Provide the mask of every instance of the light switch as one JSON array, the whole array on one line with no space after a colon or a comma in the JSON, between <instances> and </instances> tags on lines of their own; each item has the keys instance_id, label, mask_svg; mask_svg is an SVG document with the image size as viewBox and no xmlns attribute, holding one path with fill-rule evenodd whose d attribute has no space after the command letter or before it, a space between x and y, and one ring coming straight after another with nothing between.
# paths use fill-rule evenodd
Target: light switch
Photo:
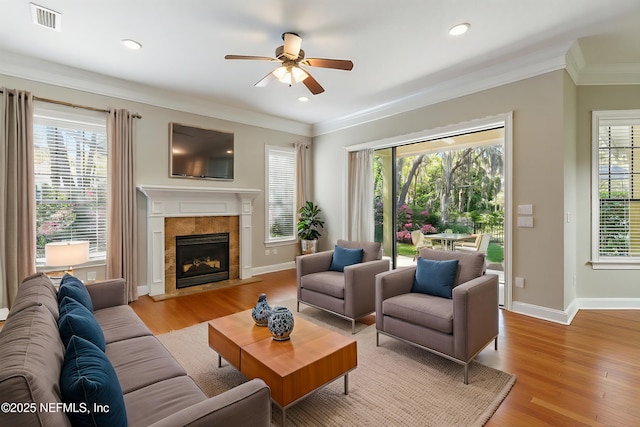
<instances>
[{"instance_id":1,"label":"light switch","mask_svg":"<svg viewBox=\"0 0 640 427\"><path fill-rule=\"evenodd\" d=\"M531 228L533 228L533 216L525 216L519 215L517 218L517 223L518 227Z\"/></svg>"},{"instance_id":2,"label":"light switch","mask_svg":"<svg viewBox=\"0 0 640 427\"><path fill-rule=\"evenodd\" d=\"M532 215L533 213L533 205L529 204L525 205L518 205L517 210L518 215Z\"/></svg>"}]
</instances>

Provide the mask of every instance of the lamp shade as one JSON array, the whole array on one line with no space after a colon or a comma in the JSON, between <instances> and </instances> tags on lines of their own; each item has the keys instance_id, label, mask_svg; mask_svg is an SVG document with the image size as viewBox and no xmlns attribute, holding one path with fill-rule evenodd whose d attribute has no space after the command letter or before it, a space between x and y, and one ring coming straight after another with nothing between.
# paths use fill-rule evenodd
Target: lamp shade
<instances>
[{"instance_id":1,"label":"lamp shade","mask_svg":"<svg viewBox=\"0 0 640 427\"><path fill-rule=\"evenodd\" d=\"M57 267L66 267L81 264L87 262L89 259L89 241L66 241L62 242L47 243L45 246L45 260L46 266Z\"/></svg>"}]
</instances>

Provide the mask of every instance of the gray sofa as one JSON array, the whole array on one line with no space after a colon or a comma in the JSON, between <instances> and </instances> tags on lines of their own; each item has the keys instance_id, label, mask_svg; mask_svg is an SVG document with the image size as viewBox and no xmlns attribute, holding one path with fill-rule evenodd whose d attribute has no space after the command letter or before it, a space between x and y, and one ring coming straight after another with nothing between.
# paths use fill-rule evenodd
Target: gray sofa
<instances>
[{"instance_id":1,"label":"gray sofa","mask_svg":"<svg viewBox=\"0 0 640 427\"><path fill-rule=\"evenodd\" d=\"M124 280L111 280L86 286L93 304L94 316L104 334L106 345L104 353L114 369L123 394L128 426L271 426L270 390L262 380L252 380L214 397L208 398L127 304ZM67 426L71 423L61 398L61 376L65 351L58 327L59 308L56 289L46 275L36 274L25 279L19 288L16 300L0 333L0 402L6 402L0 412L0 426Z\"/></svg>"}]
</instances>

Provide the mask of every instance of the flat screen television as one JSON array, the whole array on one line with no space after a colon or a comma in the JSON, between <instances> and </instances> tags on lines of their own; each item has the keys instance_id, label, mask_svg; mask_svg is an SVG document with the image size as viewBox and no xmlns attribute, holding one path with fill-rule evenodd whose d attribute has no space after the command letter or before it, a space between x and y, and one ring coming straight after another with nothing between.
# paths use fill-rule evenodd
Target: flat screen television
<instances>
[{"instance_id":1,"label":"flat screen television","mask_svg":"<svg viewBox=\"0 0 640 427\"><path fill-rule=\"evenodd\" d=\"M199 128L171 122L169 128L170 140L170 177L177 177L225 180L232 180L234 176L234 134L215 130Z\"/></svg>"}]
</instances>

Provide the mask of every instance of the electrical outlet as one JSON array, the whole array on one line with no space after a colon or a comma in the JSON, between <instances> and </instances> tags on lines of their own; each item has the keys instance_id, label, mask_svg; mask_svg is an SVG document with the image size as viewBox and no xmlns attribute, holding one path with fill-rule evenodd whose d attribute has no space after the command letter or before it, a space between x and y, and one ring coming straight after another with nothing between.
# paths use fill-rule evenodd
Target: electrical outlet
<instances>
[{"instance_id":1,"label":"electrical outlet","mask_svg":"<svg viewBox=\"0 0 640 427\"><path fill-rule=\"evenodd\" d=\"M265 255L268 255L266 256L270 255L271 251L269 249L265 249Z\"/></svg>"},{"instance_id":2,"label":"electrical outlet","mask_svg":"<svg viewBox=\"0 0 640 427\"><path fill-rule=\"evenodd\" d=\"M90 282L96 281L96 272L94 271L90 271L88 272L87 273L87 281Z\"/></svg>"},{"instance_id":3,"label":"electrical outlet","mask_svg":"<svg viewBox=\"0 0 640 427\"><path fill-rule=\"evenodd\" d=\"M276 255L278 252L277 248L273 248L272 250L272 254Z\"/></svg>"},{"instance_id":4,"label":"electrical outlet","mask_svg":"<svg viewBox=\"0 0 640 427\"><path fill-rule=\"evenodd\" d=\"M519 288L524 288L525 286L525 279L521 277L516 277L515 280L515 286Z\"/></svg>"}]
</instances>

